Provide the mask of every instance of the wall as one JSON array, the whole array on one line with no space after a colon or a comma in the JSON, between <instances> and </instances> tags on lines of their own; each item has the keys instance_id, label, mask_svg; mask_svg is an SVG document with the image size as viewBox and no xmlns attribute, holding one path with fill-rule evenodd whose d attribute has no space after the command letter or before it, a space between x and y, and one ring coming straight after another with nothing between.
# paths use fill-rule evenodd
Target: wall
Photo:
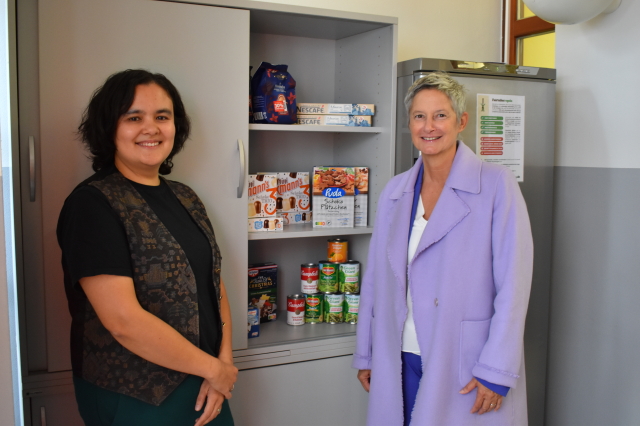
<instances>
[{"instance_id":1,"label":"wall","mask_svg":"<svg viewBox=\"0 0 640 426\"><path fill-rule=\"evenodd\" d=\"M267 2L321 8L388 16L398 17L398 61L402 61L422 57L494 62L501 61L501 27L502 23L501 0L449 0L445 1L429 0L371 0L367 1L357 0L261 0Z\"/></svg>"},{"instance_id":2,"label":"wall","mask_svg":"<svg viewBox=\"0 0 640 426\"><path fill-rule=\"evenodd\" d=\"M640 107L637 98L640 93L638 74L640 59L636 42L640 34L637 18L640 14L640 0L623 0L617 11L582 24L556 27L558 80L556 182L554 222L554 262L552 280L547 418L547 425L630 425L640 423L640 370L637 365L640 353L640 327L638 303L640 299L640 227L638 223L640 208L640 151L636 130Z\"/></svg>"}]
</instances>

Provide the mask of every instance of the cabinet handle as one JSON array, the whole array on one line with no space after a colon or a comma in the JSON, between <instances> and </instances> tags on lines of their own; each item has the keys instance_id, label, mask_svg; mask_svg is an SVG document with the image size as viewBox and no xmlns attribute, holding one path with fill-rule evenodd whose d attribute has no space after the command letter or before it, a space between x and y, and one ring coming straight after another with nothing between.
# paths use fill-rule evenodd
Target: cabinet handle
<instances>
[{"instance_id":1,"label":"cabinet handle","mask_svg":"<svg viewBox=\"0 0 640 426\"><path fill-rule=\"evenodd\" d=\"M245 152L244 145L241 139L237 139L238 144L239 160L240 165L239 172L239 185L237 189L237 199L242 197L245 181L246 170L245 159Z\"/></svg>"},{"instance_id":2,"label":"cabinet handle","mask_svg":"<svg viewBox=\"0 0 640 426\"><path fill-rule=\"evenodd\" d=\"M29 165L29 169L30 201L34 203L36 196L36 190L35 167L36 169L35 160L35 140L33 136L29 136L28 143Z\"/></svg>"},{"instance_id":3,"label":"cabinet handle","mask_svg":"<svg viewBox=\"0 0 640 426\"><path fill-rule=\"evenodd\" d=\"M40 426L46 426L46 414L45 407L43 406L41 407L40 408Z\"/></svg>"}]
</instances>

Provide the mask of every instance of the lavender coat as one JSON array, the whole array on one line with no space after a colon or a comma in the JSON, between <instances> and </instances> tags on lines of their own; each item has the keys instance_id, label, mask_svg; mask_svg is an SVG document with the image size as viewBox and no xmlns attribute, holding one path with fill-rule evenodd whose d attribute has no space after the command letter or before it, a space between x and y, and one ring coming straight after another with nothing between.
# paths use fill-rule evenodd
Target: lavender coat
<instances>
[{"instance_id":1,"label":"lavender coat","mask_svg":"<svg viewBox=\"0 0 640 426\"><path fill-rule=\"evenodd\" d=\"M460 141L448 179L430 218L412 262L407 264L408 237L415 182L421 165L421 160L408 171L395 177L389 182L380 196L374 231L370 245L367 269L363 278L354 368L372 370L367 425L395 426L403 424L403 401L401 383L401 347L403 326L407 314L406 295L407 278L411 287L418 341L421 352L423 375L412 416L412 425L527 425L527 415L523 347L523 333L532 277L533 245L527 209L519 187L511 171L504 167L483 162ZM480 415L470 413L477 391L464 395L458 393L474 376L511 388L499 411Z\"/></svg>"}]
</instances>

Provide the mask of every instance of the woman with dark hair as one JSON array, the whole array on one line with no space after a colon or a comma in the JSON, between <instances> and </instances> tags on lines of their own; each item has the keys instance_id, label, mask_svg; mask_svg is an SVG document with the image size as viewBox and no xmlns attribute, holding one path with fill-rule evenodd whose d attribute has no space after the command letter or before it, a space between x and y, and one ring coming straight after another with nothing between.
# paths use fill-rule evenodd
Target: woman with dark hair
<instances>
[{"instance_id":1,"label":"woman with dark hair","mask_svg":"<svg viewBox=\"0 0 640 426\"><path fill-rule=\"evenodd\" d=\"M220 275L221 255L204 205L188 186L160 177L171 172L173 156L181 150L190 133L190 123L178 91L165 76L142 70L127 70L112 75L93 95L79 128L81 139L90 152L95 174L77 186L65 202L58 222L57 235L62 252L65 288L72 318L71 351L74 385L80 414L87 425L234 425L228 403L237 375L231 353L231 316L225 288Z\"/></svg>"}]
</instances>

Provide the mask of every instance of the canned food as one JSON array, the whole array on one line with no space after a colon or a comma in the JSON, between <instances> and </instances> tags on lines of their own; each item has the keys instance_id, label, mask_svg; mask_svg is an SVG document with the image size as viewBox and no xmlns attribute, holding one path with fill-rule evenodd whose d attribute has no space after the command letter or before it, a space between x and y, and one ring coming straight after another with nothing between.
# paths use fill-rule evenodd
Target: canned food
<instances>
[{"instance_id":1,"label":"canned food","mask_svg":"<svg viewBox=\"0 0 640 426\"><path fill-rule=\"evenodd\" d=\"M348 240L337 238L328 240L328 250L327 254L329 261L341 263L346 261L348 258Z\"/></svg>"},{"instance_id":2,"label":"canned food","mask_svg":"<svg viewBox=\"0 0 640 426\"><path fill-rule=\"evenodd\" d=\"M305 313L305 299L303 295L299 294L292 295L287 295L287 324L292 325L304 325Z\"/></svg>"},{"instance_id":3,"label":"canned food","mask_svg":"<svg viewBox=\"0 0 640 426\"><path fill-rule=\"evenodd\" d=\"M350 260L347 262L339 265L339 291L345 293L359 293L360 264L358 261Z\"/></svg>"},{"instance_id":4,"label":"canned food","mask_svg":"<svg viewBox=\"0 0 640 426\"><path fill-rule=\"evenodd\" d=\"M339 264L334 262L326 261L319 261L319 271L318 288L320 292L325 293L334 293L338 292L339 288Z\"/></svg>"},{"instance_id":5,"label":"canned food","mask_svg":"<svg viewBox=\"0 0 640 426\"><path fill-rule=\"evenodd\" d=\"M325 294L324 313L325 311L325 322L332 324L343 323L343 312L344 294Z\"/></svg>"},{"instance_id":6,"label":"canned food","mask_svg":"<svg viewBox=\"0 0 640 426\"><path fill-rule=\"evenodd\" d=\"M310 263L306 264L301 264L301 289L302 293L307 294L312 294L318 292L318 285L319 271L318 264Z\"/></svg>"},{"instance_id":7,"label":"canned food","mask_svg":"<svg viewBox=\"0 0 640 426\"><path fill-rule=\"evenodd\" d=\"M344 303L344 323L357 324L358 318L360 298L360 294L345 294Z\"/></svg>"},{"instance_id":8,"label":"canned food","mask_svg":"<svg viewBox=\"0 0 640 426\"><path fill-rule=\"evenodd\" d=\"M323 307L324 295L321 293L314 294L305 294L305 323L314 324L323 322Z\"/></svg>"}]
</instances>

